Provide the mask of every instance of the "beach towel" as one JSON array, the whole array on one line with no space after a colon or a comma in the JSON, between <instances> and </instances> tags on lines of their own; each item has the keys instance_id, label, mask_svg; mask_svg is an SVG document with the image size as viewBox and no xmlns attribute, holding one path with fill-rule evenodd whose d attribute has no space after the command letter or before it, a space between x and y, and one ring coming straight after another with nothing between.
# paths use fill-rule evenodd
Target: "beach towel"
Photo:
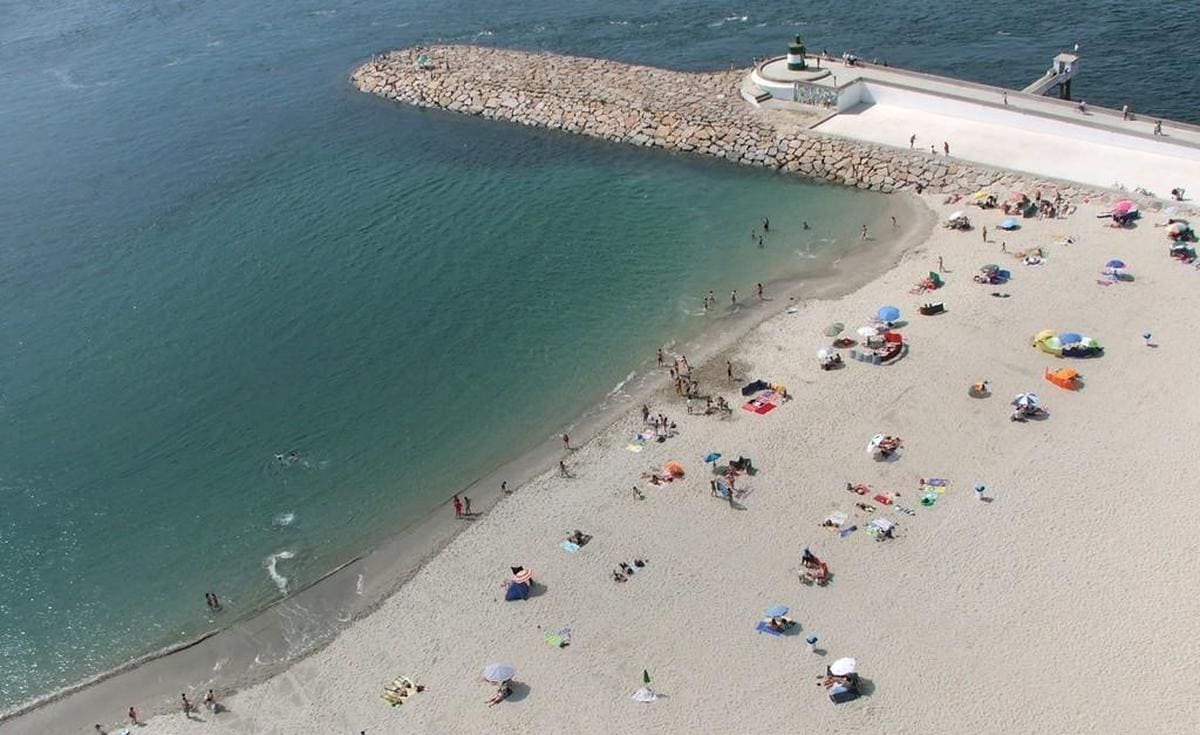
<instances>
[{"instance_id":1,"label":"beach towel","mask_svg":"<svg viewBox=\"0 0 1200 735\"><path fill-rule=\"evenodd\" d=\"M567 627L555 633L547 633L544 637L545 642L553 648L562 648L570 645L571 629Z\"/></svg>"},{"instance_id":2,"label":"beach towel","mask_svg":"<svg viewBox=\"0 0 1200 735\"><path fill-rule=\"evenodd\" d=\"M839 535L842 539L846 538L857 529L857 526L851 526L846 528L839 530Z\"/></svg>"},{"instance_id":3,"label":"beach towel","mask_svg":"<svg viewBox=\"0 0 1200 735\"><path fill-rule=\"evenodd\" d=\"M886 494L878 494L874 496L873 500L882 505L890 505L893 503L893 499L890 495Z\"/></svg>"},{"instance_id":4,"label":"beach towel","mask_svg":"<svg viewBox=\"0 0 1200 735\"><path fill-rule=\"evenodd\" d=\"M627 450L635 453L639 453L643 451L644 447L639 444L629 444L625 446Z\"/></svg>"},{"instance_id":5,"label":"beach towel","mask_svg":"<svg viewBox=\"0 0 1200 735\"><path fill-rule=\"evenodd\" d=\"M937 502L939 495L934 492L929 492L922 495L920 501L921 506L932 507Z\"/></svg>"},{"instance_id":6,"label":"beach towel","mask_svg":"<svg viewBox=\"0 0 1200 735\"><path fill-rule=\"evenodd\" d=\"M563 549L569 553L574 553L578 552L580 547L576 544L569 541L563 541L560 545Z\"/></svg>"},{"instance_id":7,"label":"beach towel","mask_svg":"<svg viewBox=\"0 0 1200 735\"><path fill-rule=\"evenodd\" d=\"M743 410L762 415L774 410L775 404L756 399L746 403L742 406Z\"/></svg>"},{"instance_id":8,"label":"beach towel","mask_svg":"<svg viewBox=\"0 0 1200 735\"><path fill-rule=\"evenodd\" d=\"M783 631L774 630L769 626L767 621L759 621L755 629L759 634L765 634L777 637L783 637Z\"/></svg>"}]
</instances>

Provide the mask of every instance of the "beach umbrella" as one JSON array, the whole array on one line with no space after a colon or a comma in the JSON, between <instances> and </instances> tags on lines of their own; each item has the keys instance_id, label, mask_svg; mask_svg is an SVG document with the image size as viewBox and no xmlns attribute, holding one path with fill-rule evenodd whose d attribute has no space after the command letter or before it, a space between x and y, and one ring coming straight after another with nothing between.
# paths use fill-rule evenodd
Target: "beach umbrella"
<instances>
[{"instance_id":1,"label":"beach umbrella","mask_svg":"<svg viewBox=\"0 0 1200 735\"><path fill-rule=\"evenodd\" d=\"M716 460L721 458L721 454L717 452L710 452L703 458L703 462L708 463L715 463Z\"/></svg>"},{"instance_id":2,"label":"beach umbrella","mask_svg":"<svg viewBox=\"0 0 1200 735\"><path fill-rule=\"evenodd\" d=\"M648 673L648 669L643 669L643 683L648 685L651 681L650 675Z\"/></svg>"},{"instance_id":3,"label":"beach umbrella","mask_svg":"<svg viewBox=\"0 0 1200 735\"><path fill-rule=\"evenodd\" d=\"M857 333L860 337L867 338L878 336L879 331L876 327L870 326L865 326L858 328Z\"/></svg>"},{"instance_id":4,"label":"beach umbrella","mask_svg":"<svg viewBox=\"0 0 1200 735\"><path fill-rule=\"evenodd\" d=\"M959 210L948 215L947 220L952 221L962 218L966 217L965 211Z\"/></svg>"},{"instance_id":5,"label":"beach umbrella","mask_svg":"<svg viewBox=\"0 0 1200 735\"><path fill-rule=\"evenodd\" d=\"M824 360L829 358L833 354L829 348L821 348L816 353L818 358Z\"/></svg>"},{"instance_id":6,"label":"beach umbrella","mask_svg":"<svg viewBox=\"0 0 1200 735\"><path fill-rule=\"evenodd\" d=\"M675 461L669 461L664 466L664 471L675 476L684 476L684 470L681 464Z\"/></svg>"},{"instance_id":7,"label":"beach umbrella","mask_svg":"<svg viewBox=\"0 0 1200 735\"><path fill-rule=\"evenodd\" d=\"M764 616L771 618L781 617L787 614L789 610L788 606L780 605L776 605L771 607L764 612Z\"/></svg>"},{"instance_id":8,"label":"beach umbrella","mask_svg":"<svg viewBox=\"0 0 1200 735\"><path fill-rule=\"evenodd\" d=\"M971 195L971 199L975 201L981 201L989 196L990 192L985 188L977 191Z\"/></svg>"},{"instance_id":9,"label":"beach umbrella","mask_svg":"<svg viewBox=\"0 0 1200 735\"><path fill-rule=\"evenodd\" d=\"M836 322L831 324L824 329L824 335L828 337L835 337L845 330L845 324L840 322Z\"/></svg>"},{"instance_id":10,"label":"beach umbrella","mask_svg":"<svg viewBox=\"0 0 1200 735\"><path fill-rule=\"evenodd\" d=\"M1021 393L1014 397L1011 405L1025 408L1038 406L1039 400L1035 393Z\"/></svg>"},{"instance_id":11,"label":"beach umbrella","mask_svg":"<svg viewBox=\"0 0 1200 735\"><path fill-rule=\"evenodd\" d=\"M641 687L630 697L635 701L646 703L651 703L657 701L657 694L647 687Z\"/></svg>"},{"instance_id":12,"label":"beach umbrella","mask_svg":"<svg viewBox=\"0 0 1200 735\"><path fill-rule=\"evenodd\" d=\"M485 667L483 674L484 679L489 682L498 684L511 680L515 673L515 669L511 664L501 663L494 663Z\"/></svg>"},{"instance_id":13,"label":"beach umbrella","mask_svg":"<svg viewBox=\"0 0 1200 735\"><path fill-rule=\"evenodd\" d=\"M1033 338L1033 342L1035 345L1046 340L1054 337L1055 333L1051 330L1040 330Z\"/></svg>"},{"instance_id":14,"label":"beach umbrella","mask_svg":"<svg viewBox=\"0 0 1200 735\"><path fill-rule=\"evenodd\" d=\"M900 316L900 310L894 306L882 306L877 312L877 320L885 322L893 322L898 320Z\"/></svg>"},{"instance_id":15,"label":"beach umbrella","mask_svg":"<svg viewBox=\"0 0 1200 735\"><path fill-rule=\"evenodd\" d=\"M1129 199L1123 199L1115 202L1111 209L1111 213L1118 216L1127 214L1138 210L1137 204Z\"/></svg>"},{"instance_id":16,"label":"beach umbrella","mask_svg":"<svg viewBox=\"0 0 1200 735\"><path fill-rule=\"evenodd\" d=\"M867 446L868 453L873 453L880 445L884 439L884 434L877 434L872 437Z\"/></svg>"},{"instance_id":17,"label":"beach umbrella","mask_svg":"<svg viewBox=\"0 0 1200 735\"><path fill-rule=\"evenodd\" d=\"M853 658L846 657L834 661L829 667L830 673L837 676L846 676L857 673L857 661Z\"/></svg>"},{"instance_id":18,"label":"beach umbrella","mask_svg":"<svg viewBox=\"0 0 1200 735\"><path fill-rule=\"evenodd\" d=\"M531 570L523 568L516 572L512 575L512 581L518 584L528 584L532 579L533 574Z\"/></svg>"},{"instance_id":19,"label":"beach umbrella","mask_svg":"<svg viewBox=\"0 0 1200 735\"><path fill-rule=\"evenodd\" d=\"M981 273L990 274L999 271L1000 267L996 264L986 264L980 268Z\"/></svg>"},{"instance_id":20,"label":"beach umbrella","mask_svg":"<svg viewBox=\"0 0 1200 735\"><path fill-rule=\"evenodd\" d=\"M1017 219L1010 217L1000 221L999 228L1003 230L1014 230L1019 227L1019 223Z\"/></svg>"},{"instance_id":21,"label":"beach umbrella","mask_svg":"<svg viewBox=\"0 0 1200 735\"><path fill-rule=\"evenodd\" d=\"M1108 261L1105 265L1106 268L1117 269L1122 269L1127 267L1125 262L1121 260L1117 259L1113 259Z\"/></svg>"},{"instance_id":22,"label":"beach umbrella","mask_svg":"<svg viewBox=\"0 0 1200 735\"><path fill-rule=\"evenodd\" d=\"M1082 342L1085 338L1083 336L1077 333L1062 333L1057 336L1060 344L1065 346Z\"/></svg>"},{"instance_id":23,"label":"beach umbrella","mask_svg":"<svg viewBox=\"0 0 1200 735\"><path fill-rule=\"evenodd\" d=\"M1188 230L1188 223L1183 221L1177 221L1167 226L1167 233L1175 235L1180 235Z\"/></svg>"}]
</instances>

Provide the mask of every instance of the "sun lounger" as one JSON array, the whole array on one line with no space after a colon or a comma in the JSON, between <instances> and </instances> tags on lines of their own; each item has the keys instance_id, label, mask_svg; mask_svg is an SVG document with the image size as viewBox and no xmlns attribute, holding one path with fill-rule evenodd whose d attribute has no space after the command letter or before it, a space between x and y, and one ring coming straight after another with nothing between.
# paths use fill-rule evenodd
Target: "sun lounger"
<instances>
[{"instance_id":1,"label":"sun lounger","mask_svg":"<svg viewBox=\"0 0 1200 735\"><path fill-rule=\"evenodd\" d=\"M784 635L783 631L772 629L769 625L767 621L759 621L755 629L759 634L765 634L777 637L781 637Z\"/></svg>"}]
</instances>

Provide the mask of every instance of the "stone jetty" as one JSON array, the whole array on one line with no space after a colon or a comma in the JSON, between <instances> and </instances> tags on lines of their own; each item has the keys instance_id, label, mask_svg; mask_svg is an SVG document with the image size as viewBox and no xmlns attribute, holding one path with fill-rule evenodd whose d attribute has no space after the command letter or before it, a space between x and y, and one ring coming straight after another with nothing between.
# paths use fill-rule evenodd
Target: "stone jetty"
<instances>
[{"instance_id":1,"label":"stone jetty","mask_svg":"<svg viewBox=\"0 0 1200 735\"><path fill-rule=\"evenodd\" d=\"M848 186L885 192L918 187L934 191L961 192L987 185L1026 185L1039 183L1022 174L958 162L945 156L891 148L820 134L808 128L830 111L817 107L782 110L760 108L743 98L740 90L749 70L689 73L590 58L472 46L455 45L401 49L378 56L354 70L350 79L357 89L400 102L569 132L627 144L703 154L742 164L779 170ZM1079 188L1051 182L1044 182L1047 188Z\"/></svg>"}]
</instances>

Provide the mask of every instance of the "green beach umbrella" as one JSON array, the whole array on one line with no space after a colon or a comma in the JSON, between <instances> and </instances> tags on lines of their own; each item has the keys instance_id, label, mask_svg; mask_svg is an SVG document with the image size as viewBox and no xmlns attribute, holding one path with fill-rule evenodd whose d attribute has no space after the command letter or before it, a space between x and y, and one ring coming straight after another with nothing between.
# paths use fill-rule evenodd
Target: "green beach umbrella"
<instances>
[{"instance_id":1,"label":"green beach umbrella","mask_svg":"<svg viewBox=\"0 0 1200 735\"><path fill-rule=\"evenodd\" d=\"M841 333L845 329L845 325L840 322L836 322L826 327L824 331L825 336L830 337L834 337Z\"/></svg>"},{"instance_id":2,"label":"green beach umbrella","mask_svg":"<svg viewBox=\"0 0 1200 735\"><path fill-rule=\"evenodd\" d=\"M650 675L648 674L648 670L644 669L643 672L643 684L649 684L651 681Z\"/></svg>"}]
</instances>

